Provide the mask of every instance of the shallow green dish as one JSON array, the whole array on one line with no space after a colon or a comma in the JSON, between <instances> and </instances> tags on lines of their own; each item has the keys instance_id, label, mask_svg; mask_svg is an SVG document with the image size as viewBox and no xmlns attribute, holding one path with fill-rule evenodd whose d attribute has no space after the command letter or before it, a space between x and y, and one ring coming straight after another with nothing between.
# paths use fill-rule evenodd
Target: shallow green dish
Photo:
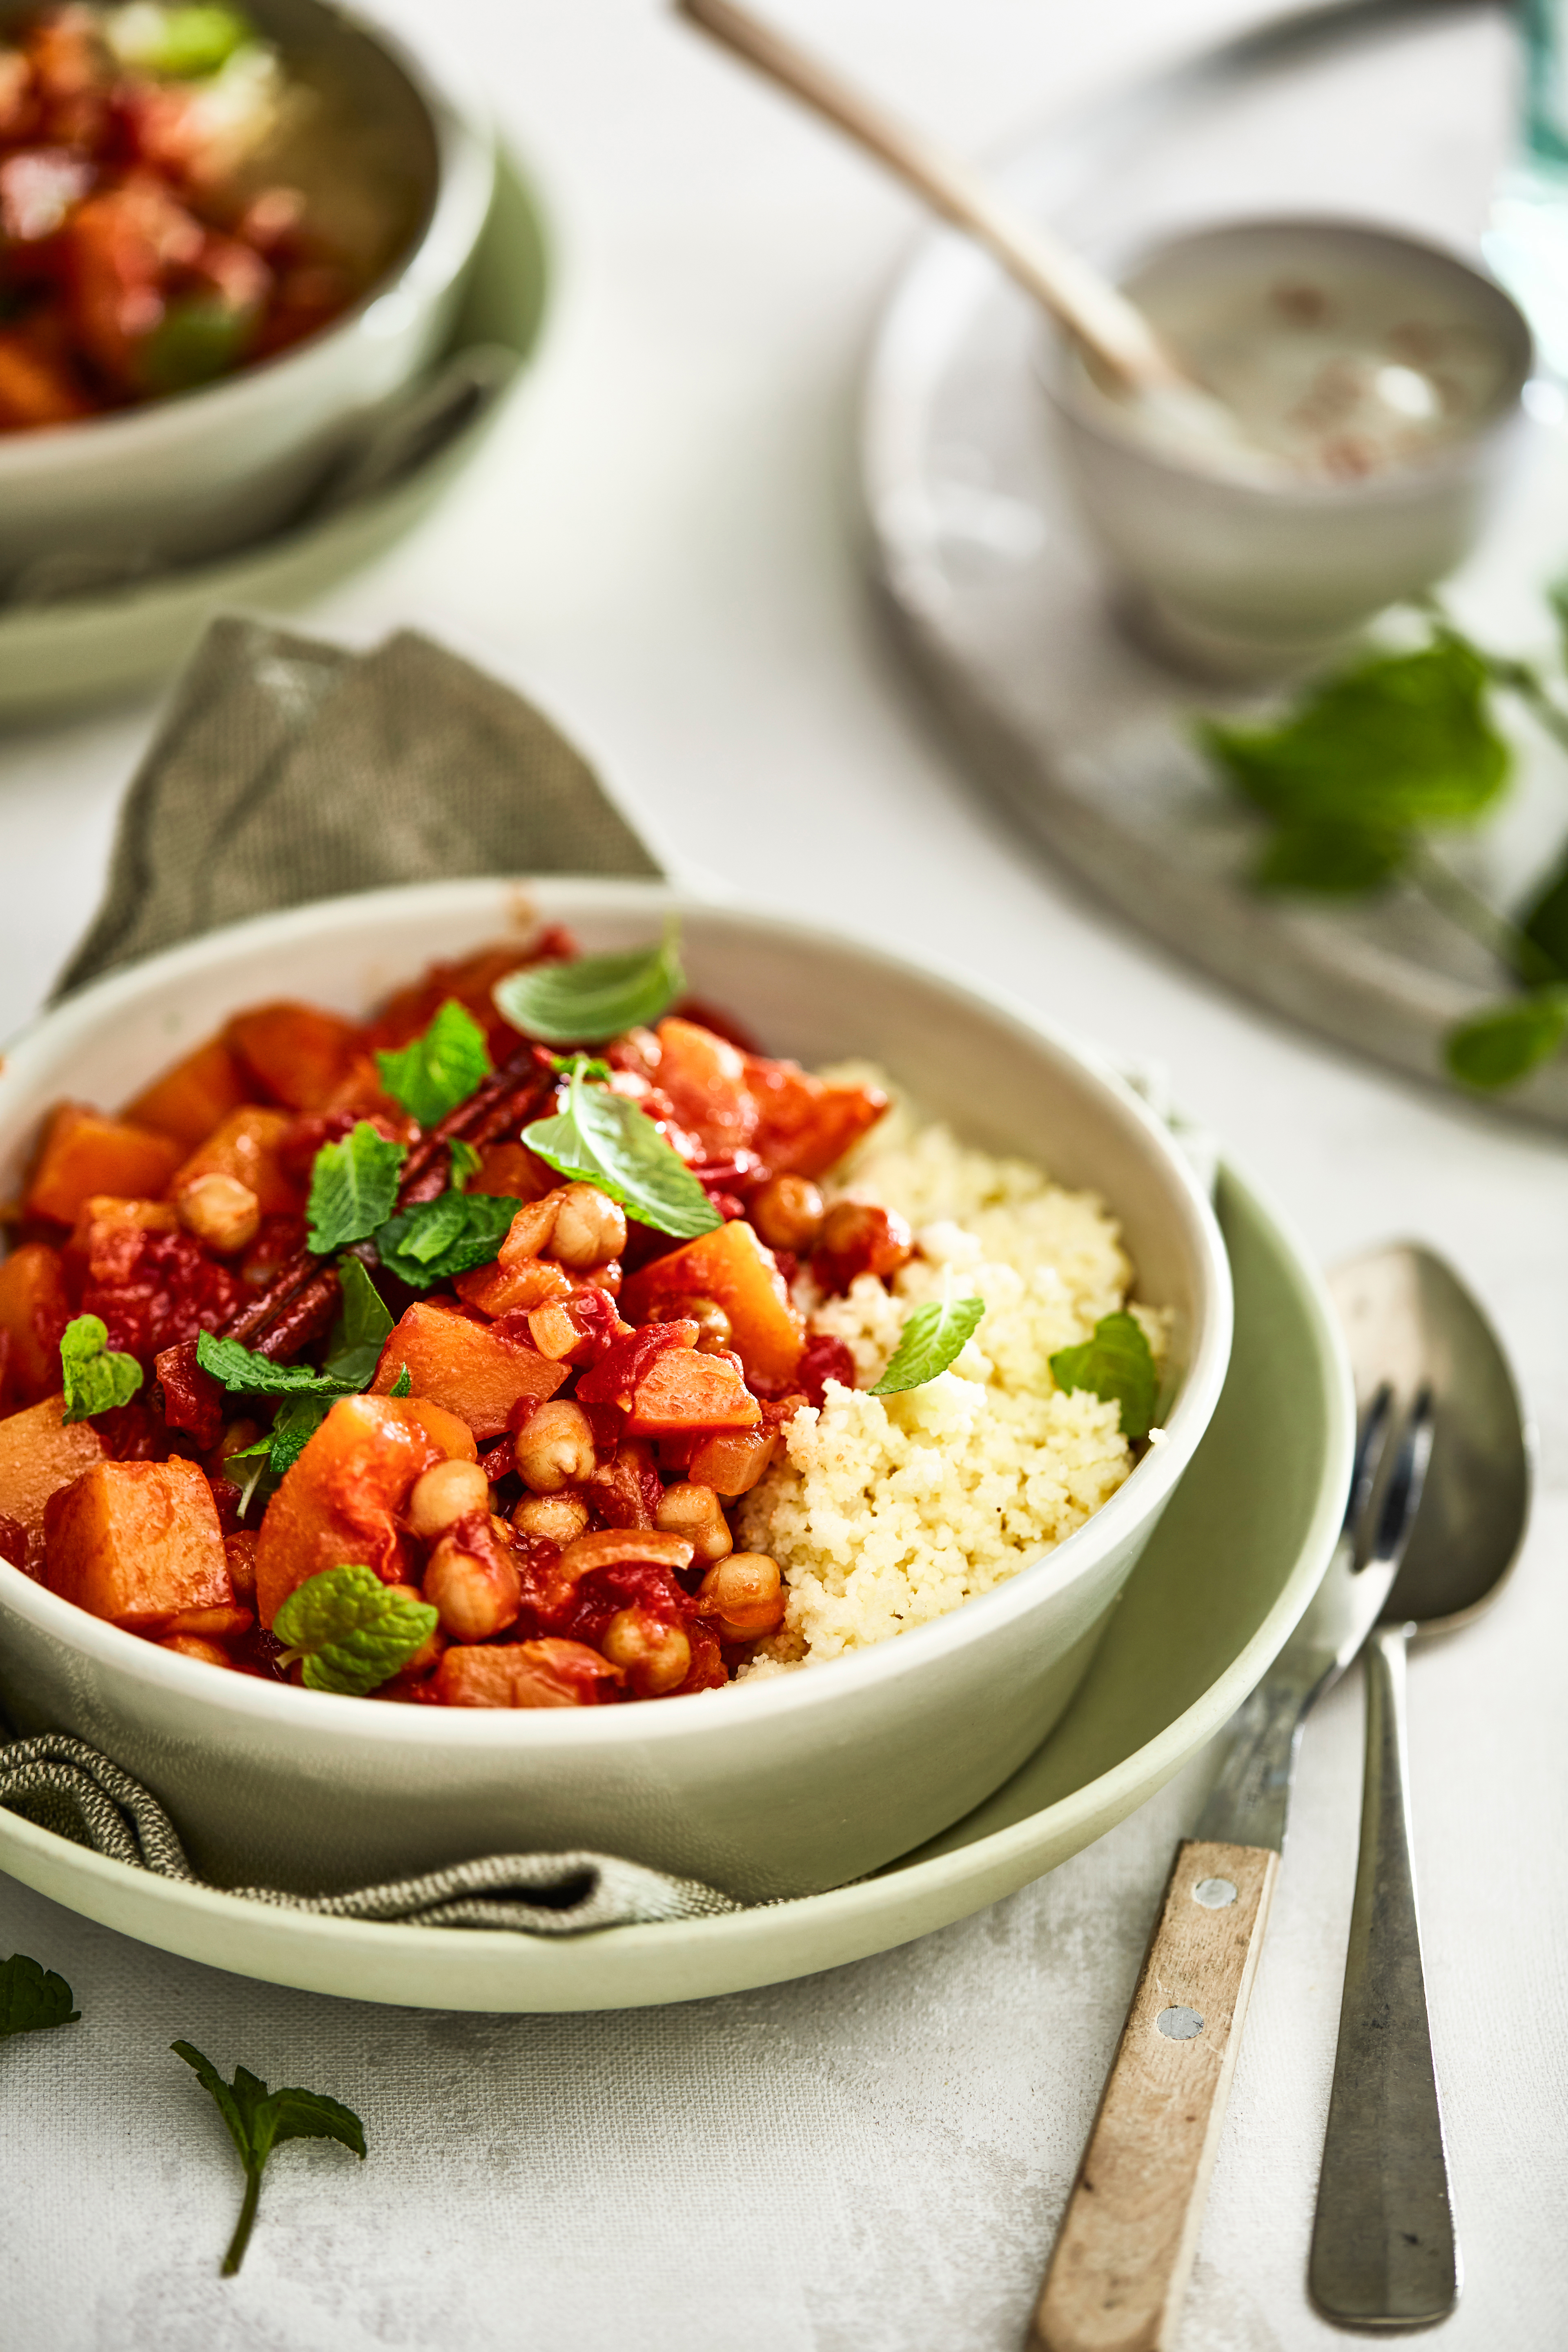
<instances>
[{"instance_id":1,"label":"shallow green dish","mask_svg":"<svg viewBox=\"0 0 1568 2352\"><path fill-rule=\"evenodd\" d=\"M1152 1795L1221 1727L1286 1641L1321 1579L1340 1526L1354 1430L1349 1375L1321 1280L1295 1237L1237 1172L1222 1173L1217 1202L1237 1289L1235 1341L1226 1386L1210 1427L1118 1604L1094 1664L1058 1730L1024 1769L962 1823L876 1875L833 1892L702 1921L613 1929L557 1941L498 1932L370 1925L275 1910L153 1878L0 1811L0 1868L69 1908L162 1949L265 1981L361 2000L480 2011L578 2011L675 2002L792 1979L884 1950L962 1917L1017 1889L1082 1849Z\"/></svg>"},{"instance_id":2,"label":"shallow green dish","mask_svg":"<svg viewBox=\"0 0 1568 2352\"><path fill-rule=\"evenodd\" d=\"M85 595L48 604L0 609L0 722L33 719L147 688L173 671L191 650L216 610L285 611L313 599L386 550L418 520L482 448L509 396L503 389L394 485L248 548L102 595ZM503 150L499 157L495 197L479 247L448 358L477 346L515 356L519 372L536 346L545 314L548 276L546 235L539 205L517 162Z\"/></svg>"}]
</instances>

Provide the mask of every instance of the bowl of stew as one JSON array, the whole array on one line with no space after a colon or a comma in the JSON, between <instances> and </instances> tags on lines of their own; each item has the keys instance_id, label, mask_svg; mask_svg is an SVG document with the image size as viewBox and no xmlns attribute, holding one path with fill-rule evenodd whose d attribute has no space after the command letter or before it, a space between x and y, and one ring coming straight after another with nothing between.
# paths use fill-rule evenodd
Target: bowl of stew
<instances>
[{"instance_id":1,"label":"bowl of stew","mask_svg":"<svg viewBox=\"0 0 1568 2352\"><path fill-rule=\"evenodd\" d=\"M1229 1268L1205 1190L1164 1125L1102 1064L1016 1004L837 935L637 883L436 884L318 904L232 928L109 978L44 1016L0 1068L0 1197L10 1201L0 1299L0 1702L18 1729L68 1729L149 1782L216 1880L326 1891L500 1851L595 1849L705 1879L747 1899L816 1891L879 1866L965 1814L1040 1745L1085 1671L1112 1605L1207 1425L1229 1358Z\"/></svg>"},{"instance_id":2,"label":"bowl of stew","mask_svg":"<svg viewBox=\"0 0 1568 2352\"><path fill-rule=\"evenodd\" d=\"M440 52L313 0L246 0L246 5L160 5L140 0L5 0L0 30L0 585L21 595L62 593L71 581L201 560L285 525L443 349L493 190L493 144L481 116Z\"/></svg>"}]
</instances>

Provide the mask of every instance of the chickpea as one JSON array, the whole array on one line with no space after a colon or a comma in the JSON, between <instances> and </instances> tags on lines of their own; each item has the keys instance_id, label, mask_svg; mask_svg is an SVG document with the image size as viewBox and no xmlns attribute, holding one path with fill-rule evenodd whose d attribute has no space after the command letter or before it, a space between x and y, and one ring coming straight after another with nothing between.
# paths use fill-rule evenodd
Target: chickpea
<instances>
[{"instance_id":1,"label":"chickpea","mask_svg":"<svg viewBox=\"0 0 1568 2352\"><path fill-rule=\"evenodd\" d=\"M561 1192L554 1225L551 1254L563 1265L582 1272L619 1257L626 1244L626 1221L623 1210L598 1188L587 1182L574 1181Z\"/></svg>"},{"instance_id":2,"label":"chickpea","mask_svg":"<svg viewBox=\"0 0 1568 2352\"><path fill-rule=\"evenodd\" d=\"M219 1255L233 1255L246 1248L255 1239L260 1224L260 1204L256 1192L232 1175L212 1172L195 1178L180 1193L176 1205L180 1221L192 1234Z\"/></svg>"},{"instance_id":3,"label":"chickpea","mask_svg":"<svg viewBox=\"0 0 1568 2352\"><path fill-rule=\"evenodd\" d=\"M447 1535L437 1543L425 1572L424 1597L437 1611L443 1631L459 1642L481 1642L515 1622L521 1607L521 1581L516 1563L497 1545L486 1545L484 1554L467 1549L456 1536Z\"/></svg>"},{"instance_id":4,"label":"chickpea","mask_svg":"<svg viewBox=\"0 0 1568 2352\"><path fill-rule=\"evenodd\" d=\"M636 1696L645 1698L668 1695L685 1680L691 1664L690 1643L683 1628L636 1605L618 1612L606 1627L601 1644L604 1656L625 1672Z\"/></svg>"},{"instance_id":5,"label":"chickpea","mask_svg":"<svg viewBox=\"0 0 1568 2352\"><path fill-rule=\"evenodd\" d=\"M525 1494L512 1512L511 1525L521 1533L565 1547L587 1528L589 1515L587 1504L577 1494L563 1492L552 1494Z\"/></svg>"},{"instance_id":6,"label":"chickpea","mask_svg":"<svg viewBox=\"0 0 1568 2352\"><path fill-rule=\"evenodd\" d=\"M912 1234L906 1221L896 1211L843 1199L826 1211L812 1266L815 1280L827 1293L847 1292L855 1277L868 1272L885 1281L908 1261L913 1252Z\"/></svg>"},{"instance_id":7,"label":"chickpea","mask_svg":"<svg viewBox=\"0 0 1568 2352\"><path fill-rule=\"evenodd\" d=\"M702 1614L712 1622L723 1641L752 1642L775 1631L784 1618L784 1598L779 1568L770 1557L754 1553L732 1553L709 1570L699 1591L698 1604Z\"/></svg>"},{"instance_id":8,"label":"chickpea","mask_svg":"<svg viewBox=\"0 0 1568 2352\"><path fill-rule=\"evenodd\" d=\"M698 1336L695 1345L700 1352L726 1353L732 1346L733 1333L730 1317L721 1305L710 1297L699 1297L676 1301L669 1310L670 1319L687 1319L698 1324Z\"/></svg>"},{"instance_id":9,"label":"chickpea","mask_svg":"<svg viewBox=\"0 0 1568 2352\"><path fill-rule=\"evenodd\" d=\"M517 1472L534 1494L553 1494L567 1486L579 1485L593 1475L597 1462L591 1426L583 1409L568 1399L551 1399L540 1404L514 1437L514 1455Z\"/></svg>"},{"instance_id":10,"label":"chickpea","mask_svg":"<svg viewBox=\"0 0 1568 2352\"><path fill-rule=\"evenodd\" d=\"M800 1257L809 1255L819 1238L824 1214L823 1198L819 1188L806 1177L785 1173L773 1176L759 1189L750 1203L750 1219L763 1241L772 1249L787 1251Z\"/></svg>"},{"instance_id":11,"label":"chickpea","mask_svg":"<svg viewBox=\"0 0 1568 2352\"><path fill-rule=\"evenodd\" d=\"M475 1462L454 1458L437 1465L417 1478L405 1506L408 1523L415 1535L426 1541L433 1541L473 1512L489 1510L489 1485L483 1469Z\"/></svg>"},{"instance_id":12,"label":"chickpea","mask_svg":"<svg viewBox=\"0 0 1568 2352\"><path fill-rule=\"evenodd\" d=\"M732 1551L733 1539L715 1490L710 1486L683 1480L668 1486L655 1516L655 1528L686 1537L692 1544L694 1559L709 1567Z\"/></svg>"}]
</instances>

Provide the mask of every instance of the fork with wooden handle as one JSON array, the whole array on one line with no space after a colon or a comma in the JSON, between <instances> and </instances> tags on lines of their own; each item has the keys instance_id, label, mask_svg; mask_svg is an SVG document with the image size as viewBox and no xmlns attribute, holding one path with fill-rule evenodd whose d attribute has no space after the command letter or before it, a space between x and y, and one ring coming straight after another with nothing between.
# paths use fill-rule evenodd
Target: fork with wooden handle
<instances>
[{"instance_id":1,"label":"fork with wooden handle","mask_svg":"<svg viewBox=\"0 0 1568 2352\"><path fill-rule=\"evenodd\" d=\"M1362 1423L1345 1534L1298 1632L1237 1718L1226 1759L1194 1839L1181 1844L1039 2299L1028 2341L1034 2352L1171 2352L1192 2261L1283 1843L1291 1774L1306 1713L1359 1652L1388 1595L1417 1509L1432 1439L1432 1403L1425 1389L1402 1404L1390 1381L1379 1388Z\"/></svg>"}]
</instances>

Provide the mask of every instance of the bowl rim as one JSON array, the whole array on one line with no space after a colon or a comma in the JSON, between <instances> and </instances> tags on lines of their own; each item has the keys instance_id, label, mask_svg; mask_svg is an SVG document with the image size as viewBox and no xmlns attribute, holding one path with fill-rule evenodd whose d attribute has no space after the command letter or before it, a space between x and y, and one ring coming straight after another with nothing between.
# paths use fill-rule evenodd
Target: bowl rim
<instances>
[{"instance_id":1,"label":"bowl rim","mask_svg":"<svg viewBox=\"0 0 1568 2352\"><path fill-rule=\"evenodd\" d=\"M736 1722L737 1705L756 1719L809 1714L847 1696L920 1672L927 1659L978 1642L1085 1576L1139 1524L1157 1515L1177 1485L1214 1413L1231 1354L1233 1297L1228 1258L1211 1202L1173 1134L1097 1049L1069 1037L1015 997L934 957L909 958L842 927L800 921L763 906L678 884L553 875L414 884L310 902L226 926L105 976L44 1013L9 1042L0 1061L0 1140L13 1087L43 1074L146 995L198 978L232 958L322 936L383 933L407 911L516 926L521 890L530 915L544 919L668 913L736 922L800 948L846 949L900 979L935 985L1065 1064L1143 1143L1167 1180L1201 1275L1198 1326L1185 1379L1166 1423L1167 1436L1080 1528L1000 1584L942 1617L851 1655L823 1662L832 1672L787 1675L643 1706L574 1710L487 1710L382 1706L230 1674L216 1687L213 1669L90 1615L0 1560L0 1617L9 1609L108 1671L155 1689L164 1699L279 1731L309 1722L321 1740L389 1742L433 1751L606 1749L685 1738Z\"/></svg>"},{"instance_id":2,"label":"bowl rim","mask_svg":"<svg viewBox=\"0 0 1568 2352\"><path fill-rule=\"evenodd\" d=\"M183 439L190 425L239 425L242 411L255 401L267 405L289 372L304 373L330 346L358 334L376 341L401 331L415 309L422 312L458 276L474 248L491 205L497 166L497 144L491 116L477 87L430 34L421 16L384 19L368 7L336 0L310 0L314 5L384 52L407 80L429 123L437 154L434 196L412 241L348 309L287 350L240 367L232 376L138 406L15 434L0 434L0 482L48 470L65 473L141 457Z\"/></svg>"}]
</instances>

